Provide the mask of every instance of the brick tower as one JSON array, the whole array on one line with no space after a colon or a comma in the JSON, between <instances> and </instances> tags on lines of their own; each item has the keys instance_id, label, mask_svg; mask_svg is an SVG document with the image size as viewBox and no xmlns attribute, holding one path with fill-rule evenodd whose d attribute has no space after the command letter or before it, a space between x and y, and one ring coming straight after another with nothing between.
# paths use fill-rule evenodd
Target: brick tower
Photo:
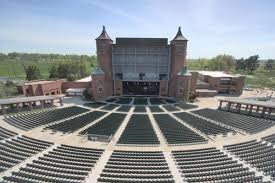
<instances>
[{"instance_id":1,"label":"brick tower","mask_svg":"<svg viewBox=\"0 0 275 183\"><path fill-rule=\"evenodd\" d=\"M92 78L91 82L91 86L92 86L89 91L89 92L96 101L99 100L105 99L106 97L105 83L105 74L102 69L98 66L96 66L93 70L91 74L91 78Z\"/></svg>"},{"instance_id":2,"label":"brick tower","mask_svg":"<svg viewBox=\"0 0 275 183\"><path fill-rule=\"evenodd\" d=\"M104 73L104 84L103 82L104 88L103 87L104 92L104 97L111 96L113 95L113 87L112 68L112 50L111 45L113 42L113 41L108 35L106 31L105 26L103 26L103 29L99 37L97 38L96 39L97 59L98 63L98 67L100 67Z\"/></svg>"},{"instance_id":3,"label":"brick tower","mask_svg":"<svg viewBox=\"0 0 275 183\"><path fill-rule=\"evenodd\" d=\"M169 91L169 96L173 97L177 97L178 94L177 83L179 83L177 80L178 73L180 73L182 69L186 67L186 56L187 44L188 40L183 36L181 31L181 27L179 27L178 31L174 39L170 42L171 52L171 59L170 72Z\"/></svg>"}]
</instances>

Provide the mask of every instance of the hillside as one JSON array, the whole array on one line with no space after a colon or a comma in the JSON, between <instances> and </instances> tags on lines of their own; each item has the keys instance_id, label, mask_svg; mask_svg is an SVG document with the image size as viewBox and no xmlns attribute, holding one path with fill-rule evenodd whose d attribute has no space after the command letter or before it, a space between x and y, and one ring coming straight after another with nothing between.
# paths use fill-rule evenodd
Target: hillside
<instances>
[{"instance_id":1,"label":"hillside","mask_svg":"<svg viewBox=\"0 0 275 183\"><path fill-rule=\"evenodd\" d=\"M57 66L62 63L86 62L87 64L87 70L90 71L92 66L95 62L97 57L93 56L81 55L71 55L49 54L40 54L18 53L14 53L4 54L0 53L0 81L4 81L8 79L9 78L13 80L25 80L26 76L25 72L24 67L26 68L30 65L34 65L38 67L42 76L42 78L47 79L48 79L49 75L49 69L53 66Z\"/></svg>"}]
</instances>

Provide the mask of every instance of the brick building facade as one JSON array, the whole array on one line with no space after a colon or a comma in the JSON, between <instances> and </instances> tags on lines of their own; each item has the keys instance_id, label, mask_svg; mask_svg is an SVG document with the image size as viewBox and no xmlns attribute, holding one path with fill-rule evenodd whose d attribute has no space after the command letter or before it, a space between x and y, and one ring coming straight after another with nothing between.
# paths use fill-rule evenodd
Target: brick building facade
<instances>
[{"instance_id":1,"label":"brick building facade","mask_svg":"<svg viewBox=\"0 0 275 183\"><path fill-rule=\"evenodd\" d=\"M197 77L196 82L197 82L196 87L196 93L201 97L213 96L217 94L223 94L240 95L242 94L243 88L245 84L245 77L241 75L233 75L218 71L192 71L192 74Z\"/></svg>"},{"instance_id":2,"label":"brick building facade","mask_svg":"<svg viewBox=\"0 0 275 183\"><path fill-rule=\"evenodd\" d=\"M39 81L34 81L26 82L21 84L17 84L16 86L19 94L21 95L28 96L32 96L51 95L58 95L62 93L61 87L63 82L63 80L48 81L38 80Z\"/></svg>"},{"instance_id":3,"label":"brick building facade","mask_svg":"<svg viewBox=\"0 0 275 183\"><path fill-rule=\"evenodd\" d=\"M174 39L168 44L168 38L116 38L116 42L115 45L107 33L104 26L102 32L96 40L96 42L98 65L92 73L92 86L89 93L96 99L103 99L115 95L146 95L167 96L174 97L178 99L183 98L189 93L190 89L192 75L186 70L186 53L188 40L183 36L180 27Z\"/></svg>"}]
</instances>

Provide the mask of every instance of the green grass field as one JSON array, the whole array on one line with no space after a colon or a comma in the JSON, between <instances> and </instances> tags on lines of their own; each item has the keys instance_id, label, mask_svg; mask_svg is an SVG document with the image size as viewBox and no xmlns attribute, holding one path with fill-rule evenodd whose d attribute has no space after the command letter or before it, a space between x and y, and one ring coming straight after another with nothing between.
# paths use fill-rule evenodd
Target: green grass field
<instances>
[{"instance_id":1,"label":"green grass field","mask_svg":"<svg viewBox=\"0 0 275 183\"><path fill-rule=\"evenodd\" d=\"M4 82L0 82L0 98L5 98L14 96L18 95L16 85L14 84L12 84L8 86L3 83Z\"/></svg>"},{"instance_id":2,"label":"green grass field","mask_svg":"<svg viewBox=\"0 0 275 183\"><path fill-rule=\"evenodd\" d=\"M30 65L36 65L40 70L40 72L44 79L47 79L49 75L49 68L54 65L56 65L59 63L57 62L42 62L28 61L24 61L4 60L5 61L0 61L0 77L4 77L7 78L24 80L26 76L25 75L23 64L27 67Z\"/></svg>"}]
</instances>

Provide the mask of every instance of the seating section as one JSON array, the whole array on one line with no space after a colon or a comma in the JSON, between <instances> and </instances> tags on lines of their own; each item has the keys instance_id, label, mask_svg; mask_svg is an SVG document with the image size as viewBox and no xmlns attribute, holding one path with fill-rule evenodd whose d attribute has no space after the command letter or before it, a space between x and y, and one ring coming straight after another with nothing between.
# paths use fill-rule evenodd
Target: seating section
<instances>
[{"instance_id":1,"label":"seating section","mask_svg":"<svg viewBox=\"0 0 275 183\"><path fill-rule=\"evenodd\" d=\"M127 151L114 151L111 156L105 167L100 175L100 177L97 181L100 183L112 182L113 183L150 183L148 182L157 183L173 183L174 181L170 171L168 165L162 152L149 152Z\"/></svg>"},{"instance_id":2,"label":"seating section","mask_svg":"<svg viewBox=\"0 0 275 183\"><path fill-rule=\"evenodd\" d=\"M149 118L147 114L133 114L130 119L127 125L118 142L120 144L159 144L159 141L156 135L152 126Z\"/></svg>"},{"instance_id":3,"label":"seating section","mask_svg":"<svg viewBox=\"0 0 275 183\"><path fill-rule=\"evenodd\" d=\"M103 110L111 111L112 110L116 108L117 106L118 108L118 105L110 104L108 105L107 105L101 108Z\"/></svg>"},{"instance_id":4,"label":"seating section","mask_svg":"<svg viewBox=\"0 0 275 183\"><path fill-rule=\"evenodd\" d=\"M57 124L52 125L48 127L46 127L46 129L50 129L54 131L60 131L64 133L72 133L77 130L91 123L95 120L96 120L101 117L105 114L107 113L105 112L97 111L93 111L88 113L87 113L83 115L79 116L75 118L70 119Z\"/></svg>"},{"instance_id":5,"label":"seating section","mask_svg":"<svg viewBox=\"0 0 275 183\"><path fill-rule=\"evenodd\" d=\"M151 104L154 105L160 105L166 103L164 102L159 98L151 98L149 99Z\"/></svg>"},{"instance_id":6,"label":"seating section","mask_svg":"<svg viewBox=\"0 0 275 183\"><path fill-rule=\"evenodd\" d=\"M216 182L223 183L232 182L245 183L258 182L262 182L262 177L256 177L254 172L249 172L249 169L244 167L236 161L233 160L225 154L218 150L214 148L208 148L206 149L191 150L181 151L172 151L172 154L182 175L187 182L190 183Z\"/></svg>"},{"instance_id":7,"label":"seating section","mask_svg":"<svg viewBox=\"0 0 275 183\"><path fill-rule=\"evenodd\" d=\"M219 110L209 109L205 108L207 109L195 110L197 111L191 111L194 113L202 116L219 122L245 131L249 133L257 133L273 126L274 124L275 123L270 120L250 116L234 113Z\"/></svg>"},{"instance_id":8,"label":"seating section","mask_svg":"<svg viewBox=\"0 0 275 183\"><path fill-rule=\"evenodd\" d=\"M24 130L29 130L35 128L39 126L48 124L57 121L77 115L88 111L88 109L83 108L75 106L70 106L72 107L67 107L51 110L45 110L37 112L31 112L20 114L13 116L6 117L4 120L11 125Z\"/></svg>"},{"instance_id":9,"label":"seating section","mask_svg":"<svg viewBox=\"0 0 275 183\"><path fill-rule=\"evenodd\" d=\"M179 109L172 105L163 105L163 109L164 108L169 112L179 111Z\"/></svg>"},{"instance_id":10,"label":"seating section","mask_svg":"<svg viewBox=\"0 0 275 183\"><path fill-rule=\"evenodd\" d=\"M171 99L165 98L163 99L161 99L167 102L168 103L172 104L176 103L176 101Z\"/></svg>"},{"instance_id":11,"label":"seating section","mask_svg":"<svg viewBox=\"0 0 275 183\"><path fill-rule=\"evenodd\" d=\"M119 99L117 98L113 98L106 100L106 101L111 103L116 101L117 100Z\"/></svg>"},{"instance_id":12,"label":"seating section","mask_svg":"<svg viewBox=\"0 0 275 183\"><path fill-rule=\"evenodd\" d=\"M147 98L135 98L134 103L134 105L148 105L147 100Z\"/></svg>"},{"instance_id":13,"label":"seating section","mask_svg":"<svg viewBox=\"0 0 275 183\"><path fill-rule=\"evenodd\" d=\"M96 109L106 105L106 103L100 102L93 102L89 103L85 103L84 106L85 106Z\"/></svg>"},{"instance_id":14,"label":"seating section","mask_svg":"<svg viewBox=\"0 0 275 183\"><path fill-rule=\"evenodd\" d=\"M120 98L119 100L114 103L121 104L130 104L130 103L132 100L132 98Z\"/></svg>"},{"instance_id":15,"label":"seating section","mask_svg":"<svg viewBox=\"0 0 275 183\"><path fill-rule=\"evenodd\" d=\"M272 145L268 146L260 141L258 142L255 140L247 142L233 145L224 146L225 149L230 152L237 156L241 159L250 164L254 167L256 167L258 171L264 171L265 175L270 175L275 181L275 151Z\"/></svg>"},{"instance_id":16,"label":"seating section","mask_svg":"<svg viewBox=\"0 0 275 183\"><path fill-rule=\"evenodd\" d=\"M26 167L20 168L20 170L12 173L12 175L8 177L4 177L4 182L53 182L72 183L83 182L87 176L89 172L96 163L102 154L103 150L92 149L84 148L80 148L61 145L43 156L38 158L38 160L34 160L32 163L28 163Z\"/></svg>"},{"instance_id":17,"label":"seating section","mask_svg":"<svg viewBox=\"0 0 275 183\"><path fill-rule=\"evenodd\" d=\"M109 136L115 133L123 121L126 116L126 114L117 113L113 113L108 116L104 118L100 121L94 125L82 131L80 134L82 134L82 135L87 133L89 134L104 135Z\"/></svg>"},{"instance_id":18,"label":"seating section","mask_svg":"<svg viewBox=\"0 0 275 183\"><path fill-rule=\"evenodd\" d=\"M263 138L262 139L262 140L270 142L273 144L275 144L275 134L273 134L268 136L267 136Z\"/></svg>"},{"instance_id":19,"label":"seating section","mask_svg":"<svg viewBox=\"0 0 275 183\"><path fill-rule=\"evenodd\" d=\"M19 163L36 154L46 149L52 145L52 143L37 140L23 136L23 137L12 138L11 140L7 140L5 143L1 142L0 143L0 147L1 151L0 156L0 172L2 172L14 166Z\"/></svg>"},{"instance_id":20,"label":"seating section","mask_svg":"<svg viewBox=\"0 0 275 183\"><path fill-rule=\"evenodd\" d=\"M19 135L17 133L13 132L2 127L0 127L0 140L2 140L13 137L14 136Z\"/></svg>"},{"instance_id":21,"label":"seating section","mask_svg":"<svg viewBox=\"0 0 275 183\"><path fill-rule=\"evenodd\" d=\"M230 132L234 131L229 129L218 125L210 122L206 120L193 115L189 113L183 112L181 113L175 113L174 115L178 117L180 119L197 129L206 134L207 135L228 134L226 133Z\"/></svg>"},{"instance_id":22,"label":"seating section","mask_svg":"<svg viewBox=\"0 0 275 183\"><path fill-rule=\"evenodd\" d=\"M158 106L149 106L149 107L152 113L153 112L165 112Z\"/></svg>"},{"instance_id":23,"label":"seating section","mask_svg":"<svg viewBox=\"0 0 275 183\"><path fill-rule=\"evenodd\" d=\"M145 106L136 106L134 110L134 112L144 112L142 113L146 112L146 110Z\"/></svg>"},{"instance_id":24,"label":"seating section","mask_svg":"<svg viewBox=\"0 0 275 183\"><path fill-rule=\"evenodd\" d=\"M131 106L121 106L121 107L117 109L117 111L122 112L129 112L131 108Z\"/></svg>"},{"instance_id":25,"label":"seating section","mask_svg":"<svg viewBox=\"0 0 275 183\"><path fill-rule=\"evenodd\" d=\"M168 144L176 144L195 143L205 143L208 141L201 136L188 128L169 115L167 114L154 114L154 117L158 125L166 140Z\"/></svg>"},{"instance_id":26,"label":"seating section","mask_svg":"<svg viewBox=\"0 0 275 183\"><path fill-rule=\"evenodd\" d=\"M184 103L181 102L181 103L174 105L184 110L193 109L199 107L197 106L192 104L188 104Z\"/></svg>"}]
</instances>

